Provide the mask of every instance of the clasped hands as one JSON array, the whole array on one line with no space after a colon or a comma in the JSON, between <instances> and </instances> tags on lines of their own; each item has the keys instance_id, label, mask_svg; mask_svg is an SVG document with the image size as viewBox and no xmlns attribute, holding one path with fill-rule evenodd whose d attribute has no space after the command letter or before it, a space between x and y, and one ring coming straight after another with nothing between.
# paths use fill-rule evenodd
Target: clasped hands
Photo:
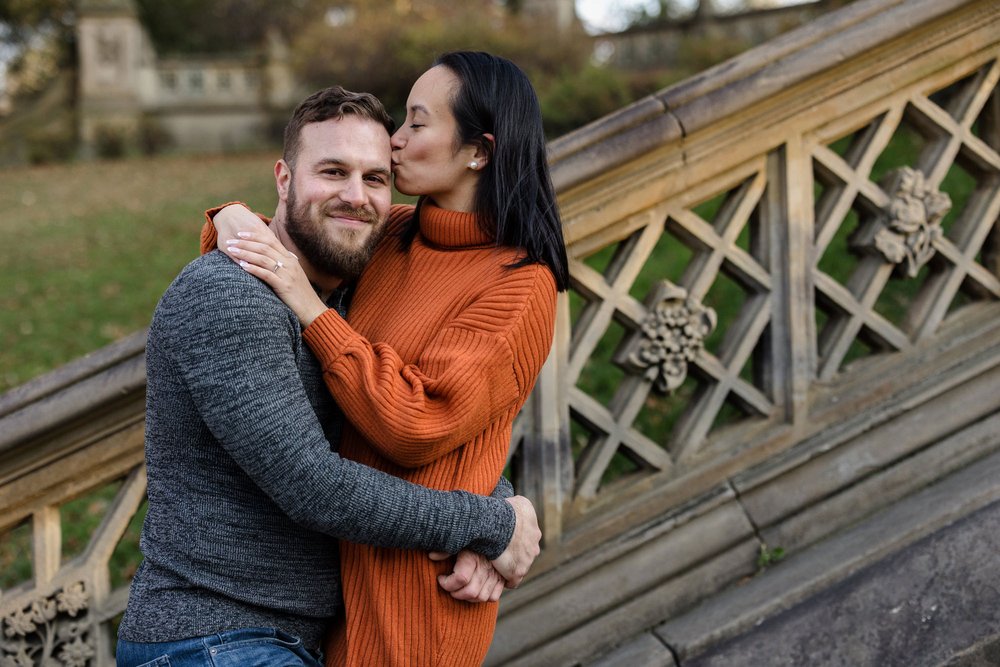
<instances>
[{"instance_id":1,"label":"clasped hands","mask_svg":"<svg viewBox=\"0 0 1000 667\"><path fill-rule=\"evenodd\" d=\"M452 572L438 577L438 585L456 599L472 602L498 601L504 588L517 588L540 551L541 532L538 526L536 513L530 501L521 496L514 496L505 500L512 506L516 518L514 534L506 550L495 560L491 561L479 554L466 550L461 551L456 557L456 562ZM434 552L429 555L432 560L440 561L451 557L448 553Z\"/></svg>"}]
</instances>

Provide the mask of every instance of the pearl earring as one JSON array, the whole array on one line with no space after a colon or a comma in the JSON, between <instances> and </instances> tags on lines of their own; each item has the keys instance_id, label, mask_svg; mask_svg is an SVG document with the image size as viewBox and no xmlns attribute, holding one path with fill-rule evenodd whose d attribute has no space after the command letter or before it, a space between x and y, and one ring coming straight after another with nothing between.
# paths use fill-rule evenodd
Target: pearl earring
<instances>
[{"instance_id":1,"label":"pearl earring","mask_svg":"<svg viewBox=\"0 0 1000 667\"><path fill-rule=\"evenodd\" d=\"M478 161L473 160L469 162L468 167L473 170L474 170L478 169L479 165Z\"/></svg>"}]
</instances>

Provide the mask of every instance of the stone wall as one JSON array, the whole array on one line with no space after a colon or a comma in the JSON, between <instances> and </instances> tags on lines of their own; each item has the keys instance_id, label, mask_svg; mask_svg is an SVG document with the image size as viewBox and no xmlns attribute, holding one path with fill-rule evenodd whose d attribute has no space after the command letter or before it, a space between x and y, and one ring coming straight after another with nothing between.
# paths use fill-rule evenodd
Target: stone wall
<instances>
[{"instance_id":1,"label":"stone wall","mask_svg":"<svg viewBox=\"0 0 1000 667\"><path fill-rule=\"evenodd\" d=\"M278 34L270 34L258 53L236 56L165 58L156 54L131 2L93 0L81 4L78 22L79 77L78 118L82 154L87 157L107 151L109 142L123 143L126 147L157 142L157 146L184 150L217 151L257 146L271 139L273 118L286 116L301 92L288 63L288 50Z\"/></svg>"}]
</instances>

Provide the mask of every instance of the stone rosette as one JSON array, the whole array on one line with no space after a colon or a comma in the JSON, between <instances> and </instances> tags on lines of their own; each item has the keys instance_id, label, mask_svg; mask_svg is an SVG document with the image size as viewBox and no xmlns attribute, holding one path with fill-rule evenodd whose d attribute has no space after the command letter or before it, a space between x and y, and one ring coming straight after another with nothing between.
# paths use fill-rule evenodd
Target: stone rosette
<instances>
[{"instance_id":1,"label":"stone rosette","mask_svg":"<svg viewBox=\"0 0 1000 667\"><path fill-rule=\"evenodd\" d=\"M655 389L664 394L672 393L686 380L689 365L703 349L705 339L715 328L717 321L715 311L688 297L686 290L663 280L654 290L647 302L648 314L646 318L626 343L625 350L619 357L619 362L629 371L641 375L652 383Z\"/></svg>"},{"instance_id":2,"label":"stone rosette","mask_svg":"<svg viewBox=\"0 0 1000 667\"><path fill-rule=\"evenodd\" d=\"M943 235L941 221L951 208L952 202L947 194L930 188L921 170L904 167L891 172L883 181L882 188L891 199L876 220L876 227L868 242L869 247L881 254L888 262L905 267L905 274L912 279L936 252L934 245Z\"/></svg>"}]
</instances>

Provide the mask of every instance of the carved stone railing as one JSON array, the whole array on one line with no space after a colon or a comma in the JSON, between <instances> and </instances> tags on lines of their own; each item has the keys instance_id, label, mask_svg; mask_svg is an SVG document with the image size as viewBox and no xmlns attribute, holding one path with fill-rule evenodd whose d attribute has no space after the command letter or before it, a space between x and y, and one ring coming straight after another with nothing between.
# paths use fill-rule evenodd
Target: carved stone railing
<instances>
[{"instance_id":1,"label":"carved stone railing","mask_svg":"<svg viewBox=\"0 0 1000 667\"><path fill-rule=\"evenodd\" d=\"M489 665L573 664L619 643L627 633L653 628L756 572L759 554L779 545L790 556L999 447L1000 373L1000 4L984 0L862 0L552 143L549 148L571 255L572 290L560 305L558 345L518 426L514 470L543 510L546 545L529 586L506 597ZM666 630L657 634L677 659L692 655Z\"/></svg>"},{"instance_id":2,"label":"carved stone railing","mask_svg":"<svg viewBox=\"0 0 1000 667\"><path fill-rule=\"evenodd\" d=\"M545 547L527 585L506 595L489 664L575 664L614 646L622 637L671 619L755 572L761 548L780 546L791 556L915 490L1000 449L1000 103L1000 6L991 0L860 0L854 4L552 143L550 153L569 245L573 289L560 301L556 345L514 433L511 468L519 489L534 498L544 524ZM0 658L110 665L114 624L124 605L129 570L114 560L132 548L142 507L143 334L138 335L0 397L0 529L6 550L31 550L31 572L7 575L0 599L4 636ZM92 536L70 549L68 536L78 504L106 517ZM722 629L701 643L726 638Z\"/></svg>"},{"instance_id":3,"label":"carved stone railing","mask_svg":"<svg viewBox=\"0 0 1000 667\"><path fill-rule=\"evenodd\" d=\"M546 533L553 537L598 508L611 459L622 453L659 484L731 458L729 453L807 420L818 391L850 373L849 362L873 355L909 351L935 335L947 319L987 312L1000 296L998 269L998 76L995 3L952 0L878 0L858 3L559 140L550 147L572 259L573 294L562 303L558 351L541 379L539 408L520 423L548 453L525 453L524 476L547 501ZM637 337L662 352L665 334L650 323L663 316L665 294L682 321L667 338L678 349L658 375L626 353ZM588 369L615 368L621 380L604 398L586 385ZM642 416L665 406L677 417L665 440L657 441ZM912 164L879 163L890 143L912 154ZM664 376L691 389L664 399L657 387ZM945 180L964 192L960 207L942 189ZM712 303L739 300L723 322ZM537 458L552 458L551 440L561 442L559 456L545 464ZM566 436L587 443L574 451ZM578 437L570 435L567 424L579 425ZM655 265L663 256L676 264Z\"/></svg>"},{"instance_id":4,"label":"carved stone railing","mask_svg":"<svg viewBox=\"0 0 1000 667\"><path fill-rule=\"evenodd\" d=\"M137 564L135 544L145 495L143 444L145 373L143 332L0 396L0 559L5 590L0 590L0 665L113 665L114 630L125 605L131 573ZM18 572L13 566L30 553L30 571ZM81 514L93 528L80 535Z\"/></svg>"}]
</instances>

